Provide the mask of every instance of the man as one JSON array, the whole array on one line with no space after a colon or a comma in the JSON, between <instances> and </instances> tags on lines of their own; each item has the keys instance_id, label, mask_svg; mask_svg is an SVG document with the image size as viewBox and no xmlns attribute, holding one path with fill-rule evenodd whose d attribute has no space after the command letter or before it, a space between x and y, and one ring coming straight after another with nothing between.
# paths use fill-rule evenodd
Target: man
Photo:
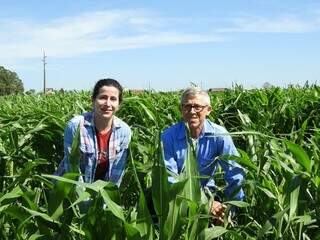
<instances>
[{"instance_id":1,"label":"man","mask_svg":"<svg viewBox=\"0 0 320 240\"><path fill-rule=\"evenodd\" d=\"M225 128L213 123L205 118L211 113L210 98L208 94L200 89L195 87L190 87L183 92L180 104L180 108L183 118L183 120L166 129L161 135L161 139L163 143L165 163L168 171L176 174L180 174L184 167L184 162L186 158L188 142L195 146L196 156L198 164L199 176L208 176L201 179L201 187L207 186L210 190L214 191L215 187L213 176L219 164L224 171L224 178L227 183L227 186L224 192L228 200L243 200L244 193L240 186L244 177L244 173L241 167L233 161L219 158L223 155L238 155L238 154L231 137ZM224 213L226 206L219 201L214 201L211 208L211 212L217 219L222 225ZM174 178L170 175L169 182L174 182Z\"/></svg>"}]
</instances>

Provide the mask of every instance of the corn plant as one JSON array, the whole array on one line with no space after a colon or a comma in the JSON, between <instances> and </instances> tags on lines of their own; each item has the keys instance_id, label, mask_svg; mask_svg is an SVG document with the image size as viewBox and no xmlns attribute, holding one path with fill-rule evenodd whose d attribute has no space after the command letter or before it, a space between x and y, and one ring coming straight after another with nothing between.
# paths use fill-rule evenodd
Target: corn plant
<instances>
[{"instance_id":1,"label":"corn plant","mask_svg":"<svg viewBox=\"0 0 320 240\"><path fill-rule=\"evenodd\" d=\"M63 129L66 123L72 116L93 109L89 92L68 92L49 95L15 95L0 97L0 239L112 239L262 239L320 239L319 229L320 225L320 186L319 153L320 133L319 129L320 117L319 99L320 91L319 86L312 86L247 90L238 86L225 92L210 94L213 110L209 118L213 121L225 126L231 133L240 153L236 161L246 170L246 178L243 186L246 195L245 202L227 202L228 205L238 207L232 223L224 226L213 226L209 224L211 216L208 212L209 200L205 198L198 199L199 191L197 182L200 177L192 170L197 169L191 153L188 158L187 171L177 178L177 182L169 185L167 181L168 174L165 168L159 142L159 132L181 118L179 110L179 93L165 93L145 92L141 94L125 93L123 105L117 114L131 126L133 133L127 170L120 188L105 182L98 182L91 184L84 184L77 181L78 172L61 177L51 176L63 156ZM146 188L151 188L155 213L150 213L147 204ZM223 173L216 173L217 190L223 192L225 186L220 181L223 177Z\"/></svg>"}]
</instances>

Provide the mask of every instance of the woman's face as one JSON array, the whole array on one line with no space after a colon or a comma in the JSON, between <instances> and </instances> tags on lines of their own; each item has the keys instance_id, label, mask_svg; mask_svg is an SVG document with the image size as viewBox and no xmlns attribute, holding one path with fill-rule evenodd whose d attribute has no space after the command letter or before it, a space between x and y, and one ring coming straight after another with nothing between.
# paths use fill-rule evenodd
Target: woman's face
<instances>
[{"instance_id":1,"label":"woman's face","mask_svg":"<svg viewBox=\"0 0 320 240\"><path fill-rule=\"evenodd\" d=\"M112 86L104 86L99 89L99 92L95 99L93 99L94 110L96 117L107 120L111 119L115 112L118 110L119 106L119 90L116 88Z\"/></svg>"}]
</instances>

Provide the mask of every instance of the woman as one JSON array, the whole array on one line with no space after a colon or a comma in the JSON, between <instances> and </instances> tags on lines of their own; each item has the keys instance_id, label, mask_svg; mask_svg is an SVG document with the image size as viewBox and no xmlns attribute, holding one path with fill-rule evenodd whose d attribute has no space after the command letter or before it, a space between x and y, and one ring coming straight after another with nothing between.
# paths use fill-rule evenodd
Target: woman
<instances>
[{"instance_id":1,"label":"woman","mask_svg":"<svg viewBox=\"0 0 320 240\"><path fill-rule=\"evenodd\" d=\"M99 179L113 182L119 186L125 169L127 152L131 137L131 131L128 125L114 115L117 111L122 101L123 89L121 85L114 79L102 79L95 84L92 95L93 111L76 116L69 121L65 129L64 136L64 157L55 174L60 176L71 169L69 157L71 151L72 141L80 125L80 156L79 165L82 175L79 180L89 183L93 182Z\"/></svg>"}]
</instances>

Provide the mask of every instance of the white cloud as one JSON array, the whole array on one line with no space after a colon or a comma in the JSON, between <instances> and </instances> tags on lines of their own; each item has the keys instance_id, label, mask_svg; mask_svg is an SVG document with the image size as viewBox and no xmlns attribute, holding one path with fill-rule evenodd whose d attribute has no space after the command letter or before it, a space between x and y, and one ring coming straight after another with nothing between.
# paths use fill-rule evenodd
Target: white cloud
<instances>
[{"instance_id":1,"label":"white cloud","mask_svg":"<svg viewBox=\"0 0 320 240\"><path fill-rule=\"evenodd\" d=\"M316 17L312 19L305 20L299 19L293 16L284 16L275 18L268 17L270 18L262 17L246 17L234 18L232 21L231 27L218 29L218 32L248 32L271 33L298 33L311 32L320 30L320 17Z\"/></svg>"},{"instance_id":2,"label":"white cloud","mask_svg":"<svg viewBox=\"0 0 320 240\"><path fill-rule=\"evenodd\" d=\"M161 22L161 19L154 15L140 10L121 10L116 11L104 11L84 13L78 16L56 19L47 23L38 23L22 19L8 20L0 20L0 25L4 26L0 32L0 58L14 58L39 57L44 49L52 57L65 57L97 52L136 48L153 47L162 45L192 43L221 41L222 39L209 34L201 34L185 33L182 28L180 32L175 30L177 27L175 21L170 24L166 21Z\"/></svg>"},{"instance_id":3,"label":"white cloud","mask_svg":"<svg viewBox=\"0 0 320 240\"><path fill-rule=\"evenodd\" d=\"M280 33L297 33L317 31L320 29L320 12L314 10L309 19L302 19L295 16L261 17L244 15L236 18L210 18L206 17L190 18L163 17L154 12L149 12L141 10L110 10L84 13L76 16L61 18L42 23L32 21L28 19L0 19L0 58L40 58L44 49L49 57L68 57L91 53L138 48L155 47L164 45L194 43L225 41L228 39L222 33L247 32ZM229 27L220 27L224 25Z\"/></svg>"}]
</instances>

